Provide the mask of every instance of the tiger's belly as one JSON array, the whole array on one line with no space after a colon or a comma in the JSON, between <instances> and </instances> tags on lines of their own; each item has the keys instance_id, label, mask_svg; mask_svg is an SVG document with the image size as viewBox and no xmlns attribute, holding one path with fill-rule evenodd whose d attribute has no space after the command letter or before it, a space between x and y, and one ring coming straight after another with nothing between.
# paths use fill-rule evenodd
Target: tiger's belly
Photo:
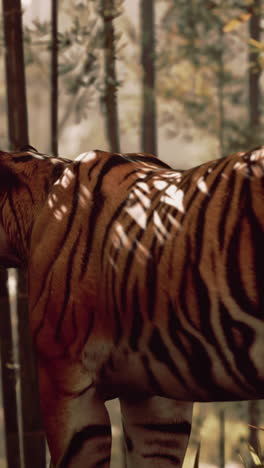
<instances>
[{"instance_id":1,"label":"tiger's belly","mask_svg":"<svg viewBox=\"0 0 264 468\"><path fill-rule=\"evenodd\" d=\"M255 343L254 352L247 355L248 350L243 354L233 357L228 351L219 353L212 345L189 346L181 347L174 344L170 346L167 339L156 331L144 341L135 349L131 349L131 343L123 339L118 346L112 346L107 354L100 364L93 367L93 378L100 394L106 400L118 397L133 398L137 395L158 395L185 401L214 401L258 399L264 398L264 351L262 343ZM91 364L86 361L86 367L91 369Z\"/></svg>"}]
</instances>

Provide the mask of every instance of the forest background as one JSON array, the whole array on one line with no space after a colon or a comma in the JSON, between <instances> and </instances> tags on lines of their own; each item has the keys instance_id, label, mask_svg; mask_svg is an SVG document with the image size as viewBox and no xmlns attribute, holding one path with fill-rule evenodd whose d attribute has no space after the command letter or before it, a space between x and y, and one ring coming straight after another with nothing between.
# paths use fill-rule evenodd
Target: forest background
<instances>
[{"instance_id":1,"label":"forest background","mask_svg":"<svg viewBox=\"0 0 264 468\"><path fill-rule=\"evenodd\" d=\"M24 57L29 135L25 140L42 152L73 158L80 153L97 148L123 152L143 151L152 152L174 167L182 169L244 149L259 145L262 141L263 87L264 45L261 41L263 26L263 2L259 0L64 0L58 1L24 0L22 6ZM28 336L22 336L24 325L12 291L9 329L0 326L0 347L2 368L3 408L0 414L0 467L45 467L49 456L39 455L44 446L41 421L36 418L37 411L32 398L38 395L30 369L23 368L22 360L33 362L26 354ZM186 468L192 466L197 447L201 443L200 468L256 466L249 454L248 441L257 447L256 430L251 430L247 424L262 425L262 403L196 404L192 437L185 464ZM8 0L4 0L0 7L1 20L0 40L0 149L17 146L10 133L10 103L7 97L10 90L7 69L7 57L15 53L14 44L8 46L4 31L7 15L3 14L8 5ZM113 468L124 468L118 405L114 402L109 404L114 425ZM6 355L5 340L10 330L15 337L11 337L11 347ZM10 381L13 386L14 405L10 404ZM1 313L4 307L4 293L0 291ZM9 273L9 286L12 290L14 275ZM21 3L17 0L9 0L9 7ZM32 455L39 457L37 464L32 462ZM53 32L57 20L58 31ZM16 455L16 462L9 460Z\"/></svg>"}]
</instances>

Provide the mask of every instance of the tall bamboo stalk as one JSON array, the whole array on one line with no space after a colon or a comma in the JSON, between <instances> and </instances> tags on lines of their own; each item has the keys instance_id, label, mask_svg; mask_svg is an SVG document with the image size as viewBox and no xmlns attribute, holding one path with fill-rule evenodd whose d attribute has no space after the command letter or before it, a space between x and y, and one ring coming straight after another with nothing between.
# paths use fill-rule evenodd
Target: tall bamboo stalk
<instances>
[{"instance_id":1,"label":"tall bamboo stalk","mask_svg":"<svg viewBox=\"0 0 264 468\"><path fill-rule=\"evenodd\" d=\"M37 378L36 370L35 357L30 345L28 312L26 286L23 272L19 272L18 277L18 302L17 306L19 335L19 351L21 375L21 393L22 415L23 439L23 450L26 468L43 468L46 466L45 459L45 453L46 449L42 426L42 420L40 415L38 394L36 382ZM11 149L14 149L29 145L28 130L25 73L24 60L21 0L3 0L4 27L5 35L6 57L6 76L8 103L8 126L10 145Z\"/></svg>"},{"instance_id":2,"label":"tall bamboo stalk","mask_svg":"<svg viewBox=\"0 0 264 468\"><path fill-rule=\"evenodd\" d=\"M25 73L24 68L23 34L22 29L22 17L21 0L3 0L4 27L5 43L5 60L6 70L7 92L8 114L8 128L10 147L16 149L28 145L29 141L28 134L28 124L26 98Z\"/></svg>"},{"instance_id":3,"label":"tall bamboo stalk","mask_svg":"<svg viewBox=\"0 0 264 468\"><path fill-rule=\"evenodd\" d=\"M104 93L105 115L106 132L111 152L120 152L119 129L117 99L117 85L116 62L116 46L115 31L113 21L116 15L115 4L114 0L101 0L101 13L104 25L104 65L105 87Z\"/></svg>"},{"instance_id":4,"label":"tall bamboo stalk","mask_svg":"<svg viewBox=\"0 0 264 468\"><path fill-rule=\"evenodd\" d=\"M155 82L156 81L155 70L155 19L154 0L141 0L140 5L141 40L141 60L143 76L142 81L142 105L141 128L141 146L143 151L150 153L157 154L156 118Z\"/></svg>"},{"instance_id":5,"label":"tall bamboo stalk","mask_svg":"<svg viewBox=\"0 0 264 468\"><path fill-rule=\"evenodd\" d=\"M52 29L51 52L51 151L53 155L58 156L58 4L57 0L52 0L51 5L51 21Z\"/></svg>"},{"instance_id":6,"label":"tall bamboo stalk","mask_svg":"<svg viewBox=\"0 0 264 468\"><path fill-rule=\"evenodd\" d=\"M12 334L11 313L9 304L7 284L7 270L0 268L0 309L1 313L0 328L0 347L1 369L1 373L3 400L5 435L5 441L7 464L9 468L20 468L23 466L21 460L19 434L18 413L16 393L16 372Z\"/></svg>"},{"instance_id":7,"label":"tall bamboo stalk","mask_svg":"<svg viewBox=\"0 0 264 468\"><path fill-rule=\"evenodd\" d=\"M249 90L249 141L250 145L256 145L256 139L258 140L259 136L260 124L261 110L260 106L261 100L260 78L262 70L259 60L259 52L256 48L249 45L249 52L248 54L249 66L248 82ZM261 0L253 0L251 7L253 13L249 22L249 37L260 43L261 38Z\"/></svg>"}]
</instances>

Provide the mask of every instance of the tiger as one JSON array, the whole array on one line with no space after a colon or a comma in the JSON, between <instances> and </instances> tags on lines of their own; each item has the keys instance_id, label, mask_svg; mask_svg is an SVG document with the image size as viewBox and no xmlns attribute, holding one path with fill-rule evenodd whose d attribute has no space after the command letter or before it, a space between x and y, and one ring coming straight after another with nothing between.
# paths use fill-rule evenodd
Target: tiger
<instances>
[{"instance_id":1,"label":"tiger","mask_svg":"<svg viewBox=\"0 0 264 468\"><path fill-rule=\"evenodd\" d=\"M264 248L264 147L207 162L187 170L175 170L154 156L145 154L113 153L97 150L89 151L72 160L44 155L32 149L15 152L0 151L0 265L26 268L28 272L29 320L37 357L41 409L53 468L109 468L111 456L111 425L105 402L118 397L120 403L124 436L127 468L182 467L191 429L193 402L258 399L263 398L264 370Z\"/></svg>"}]
</instances>

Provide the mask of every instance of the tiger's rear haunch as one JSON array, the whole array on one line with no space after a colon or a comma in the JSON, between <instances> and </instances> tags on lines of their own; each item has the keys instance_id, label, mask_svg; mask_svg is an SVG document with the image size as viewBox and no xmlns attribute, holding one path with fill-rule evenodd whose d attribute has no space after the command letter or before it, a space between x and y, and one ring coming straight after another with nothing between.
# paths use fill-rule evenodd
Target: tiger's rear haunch
<instances>
[{"instance_id":1,"label":"tiger's rear haunch","mask_svg":"<svg viewBox=\"0 0 264 468\"><path fill-rule=\"evenodd\" d=\"M62 468L109 468L112 431L104 401L119 396L123 420L128 468L181 467L191 427L192 402L262 398L264 394L264 320L264 148L252 152L236 154L183 172L175 171L153 157L140 154L131 155L113 154L97 151L86 153L74 162L64 159L49 158L34 152L0 153L0 259L8 265L27 264L29 276L30 322L38 357L41 405L53 465Z\"/></svg>"}]
</instances>

